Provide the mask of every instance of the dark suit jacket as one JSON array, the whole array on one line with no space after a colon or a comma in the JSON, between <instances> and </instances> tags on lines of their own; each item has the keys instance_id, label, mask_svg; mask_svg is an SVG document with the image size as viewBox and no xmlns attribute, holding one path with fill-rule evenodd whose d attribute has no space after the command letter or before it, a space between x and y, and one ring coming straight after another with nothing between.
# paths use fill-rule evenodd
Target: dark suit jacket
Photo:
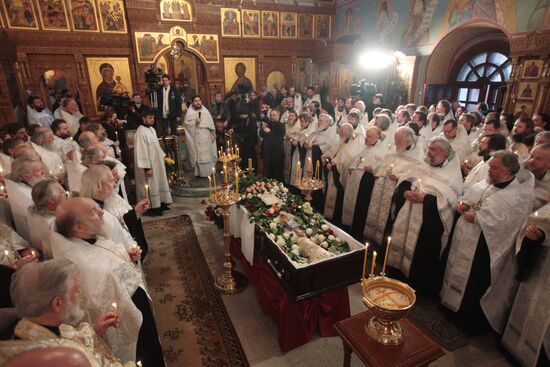
<instances>
[{"instance_id":1,"label":"dark suit jacket","mask_svg":"<svg viewBox=\"0 0 550 367\"><path fill-rule=\"evenodd\" d=\"M168 118L172 120L181 115L181 94L175 87L171 86L169 93L169 114ZM163 98L164 86L157 89L158 107L158 114L159 118L163 118Z\"/></svg>"}]
</instances>

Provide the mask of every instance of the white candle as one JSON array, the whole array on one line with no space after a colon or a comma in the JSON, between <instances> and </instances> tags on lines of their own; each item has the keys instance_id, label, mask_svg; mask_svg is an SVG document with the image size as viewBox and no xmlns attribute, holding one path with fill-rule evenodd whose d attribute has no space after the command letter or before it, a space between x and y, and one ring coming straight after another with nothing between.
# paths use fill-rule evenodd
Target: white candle
<instances>
[{"instance_id":1,"label":"white candle","mask_svg":"<svg viewBox=\"0 0 550 367\"><path fill-rule=\"evenodd\" d=\"M148 199L149 199L149 185L147 184L145 184L145 198Z\"/></svg>"},{"instance_id":2,"label":"white candle","mask_svg":"<svg viewBox=\"0 0 550 367\"><path fill-rule=\"evenodd\" d=\"M117 303L113 302L112 305L113 311L115 315L116 318L118 318L118 307Z\"/></svg>"}]
</instances>

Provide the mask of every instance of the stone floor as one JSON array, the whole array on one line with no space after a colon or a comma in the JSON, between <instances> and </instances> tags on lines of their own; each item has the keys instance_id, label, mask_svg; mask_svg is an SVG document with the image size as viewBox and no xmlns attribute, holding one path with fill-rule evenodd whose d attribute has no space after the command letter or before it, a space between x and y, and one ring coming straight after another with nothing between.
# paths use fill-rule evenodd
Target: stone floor
<instances>
[{"instance_id":1,"label":"stone floor","mask_svg":"<svg viewBox=\"0 0 550 367\"><path fill-rule=\"evenodd\" d=\"M287 353L283 353L279 350L277 329L275 324L270 317L263 314L256 300L254 288L249 285L240 294L229 296L223 296L224 303L238 334L248 359L252 366L265 367L278 367L283 366L302 367L341 366L343 359L342 343L338 337L322 338L318 337L306 344ZM172 208L165 216L175 216L181 214L187 214L191 216L195 230L207 261L214 276L222 270L223 258L223 233L212 224L204 220L203 209L200 203L201 198L188 198L174 197ZM496 335L491 334L470 339L468 344L452 352L447 352L443 357L429 365L435 367L467 367L471 366L496 367L503 367L512 366L498 348L498 340ZM365 310L361 300L361 288L357 284L349 287L351 313L355 314ZM352 354L352 366L362 366L361 362Z\"/></svg>"}]
</instances>

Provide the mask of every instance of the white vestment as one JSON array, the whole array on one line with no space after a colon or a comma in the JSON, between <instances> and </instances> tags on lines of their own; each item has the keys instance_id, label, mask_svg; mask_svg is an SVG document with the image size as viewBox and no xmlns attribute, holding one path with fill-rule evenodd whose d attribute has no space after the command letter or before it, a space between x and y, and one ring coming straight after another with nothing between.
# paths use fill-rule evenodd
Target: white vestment
<instances>
[{"instance_id":1,"label":"white vestment","mask_svg":"<svg viewBox=\"0 0 550 367\"><path fill-rule=\"evenodd\" d=\"M488 167L489 169L488 161L481 160L477 165L473 167L465 178L464 183L464 191L470 187L475 184L488 178Z\"/></svg>"},{"instance_id":2,"label":"white vestment","mask_svg":"<svg viewBox=\"0 0 550 367\"><path fill-rule=\"evenodd\" d=\"M138 201L146 198L145 185L149 184L149 198L152 208L159 208L162 203L172 203L172 199L169 186L164 162L165 154L160 145L154 128L140 125L136 131L135 138L134 157L136 186L136 190ZM152 178L145 175L145 169L151 169L153 172Z\"/></svg>"},{"instance_id":3,"label":"white vestment","mask_svg":"<svg viewBox=\"0 0 550 367\"><path fill-rule=\"evenodd\" d=\"M41 112L39 112L33 108L27 105L27 114L28 126L37 125L46 128L50 128L52 123L54 119L52 112L48 108L44 108Z\"/></svg>"},{"instance_id":4,"label":"white vestment","mask_svg":"<svg viewBox=\"0 0 550 367\"><path fill-rule=\"evenodd\" d=\"M457 157L461 163L465 161L471 152L471 146L468 140L468 136L464 126L458 125L457 127L458 131L455 137L450 141L447 139L451 145ZM442 132L442 136L445 137L443 133Z\"/></svg>"},{"instance_id":5,"label":"white vestment","mask_svg":"<svg viewBox=\"0 0 550 367\"><path fill-rule=\"evenodd\" d=\"M12 228L4 224L0 224L0 264L6 266L12 265L21 258L19 251L28 248L29 244ZM6 256L6 251L8 251Z\"/></svg>"},{"instance_id":6,"label":"white vestment","mask_svg":"<svg viewBox=\"0 0 550 367\"><path fill-rule=\"evenodd\" d=\"M79 161L70 161L66 162L65 166L67 171L67 175L69 190L72 192L80 192L81 182L81 177L83 172L86 171L87 167Z\"/></svg>"},{"instance_id":7,"label":"white vestment","mask_svg":"<svg viewBox=\"0 0 550 367\"><path fill-rule=\"evenodd\" d=\"M189 108L185 115L184 123L185 125L185 135L188 153L189 162L193 168L194 176L207 177L212 174L212 168L214 168L217 161L217 149L215 140L212 138L215 133L214 123L211 115L207 108L203 106L198 111L193 108ZM199 112L201 121L198 126L196 123L199 117Z\"/></svg>"},{"instance_id":8,"label":"white vestment","mask_svg":"<svg viewBox=\"0 0 550 367\"><path fill-rule=\"evenodd\" d=\"M46 260L53 257L50 244L51 234L55 227L55 215L49 213L43 214L34 213L29 207L28 214L28 224L31 229L30 234L31 239L30 242L31 246L40 250Z\"/></svg>"},{"instance_id":9,"label":"white vestment","mask_svg":"<svg viewBox=\"0 0 550 367\"><path fill-rule=\"evenodd\" d=\"M287 123L286 117L283 121L282 119L281 122L285 127L284 152L284 180L287 185L292 183L291 179L292 155L291 156L292 148L292 142L298 138L301 129L300 122L296 121L291 125ZM295 150L298 150L297 146Z\"/></svg>"},{"instance_id":10,"label":"white vestment","mask_svg":"<svg viewBox=\"0 0 550 367\"><path fill-rule=\"evenodd\" d=\"M32 147L38 154L41 158L42 161L46 167L49 173L55 177L60 177L64 171L64 167L63 162L60 155L55 151L50 150L31 142Z\"/></svg>"},{"instance_id":11,"label":"white vestment","mask_svg":"<svg viewBox=\"0 0 550 367\"><path fill-rule=\"evenodd\" d=\"M349 172L344 196L342 219L342 224L350 226L352 225L355 209L356 201L360 185L364 172L365 172L364 167L368 165L372 167L372 172L376 172L387 152L387 147L382 140L378 140L376 144L372 146L365 146L365 149L356 157L354 161L349 167L348 172ZM345 174L341 172L340 175Z\"/></svg>"},{"instance_id":12,"label":"white vestment","mask_svg":"<svg viewBox=\"0 0 550 367\"><path fill-rule=\"evenodd\" d=\"M477 141L481 133L481 129L478 128L474 126L474 127L471 128L470 133L466 136L468 136L468 141L472 147L472 143L473 145L475 141Z\"/></svg>"},{"instance_id":13,"label":"white vestment","mask_svg":"<svg viewBox=\"0 0 550 367\"><path fill-rule=\"evenodd\" d=\"M71 138L63 139L57 136L54 136L54 145L59 152L61 152L63 161L67 161L67 154L72 151L74 154L73 161L81 161L80 147L76 141Z\"/></svg>"},{"instance_id":14,"label":"white vestment","mask_svg":"<svg viewBox=\"0 0 550 367\"><path fill-rule=\"evenodd\" d=\"M441 167L434 167L425 162L412 168L401 176L398 185L405 181L410 181L414 189L436 197L438 213L443 227L443 233L441 239L441 252L445 249L453 223L455 206L458 199L462 194L462 176L459 162L455 156ZM423 222L423 203L416 203L406 200L399 212L394 223L391 236L392 240L388 260L389 265L402 271L408 278L418 239Z\"/></svg>"},{"instance_id":15,"label":"white vestment","mask_svg":"<svg viewBox=\"0 0 550 367\"><path fill-rule=\"evenodd\" d=\"M133 246L138 244L136 242L132 237L123 219L118 217L112 213L108 210L104 210L103 213L104 213L102 229L102 234L113 242L123 244L128 252Z\"/></svg>"},{"instance_id":16,"label":"white vestment","mask_svg":"<svg viewBox=\"0 0 550 367\"><path fill-rule=\"evenodd\" d=\"M27 242L31 242L31 238L28 223L28 206L33 205L32 196L31 198L32 187L25 183L13 181L13 180L6 178L5 183L10 205L14 220L15 226L17 231Z\"/></svg>"},{"instance_id":17,"label":"white vestment","mask_svg":"<svg viewBox=\"0 0 550 367\"><path fill-rule=\"evenodd\" d=\"M52 249L54 258L65 258L71 260L79 269L81 281L81 306L87 312L85 320L92 323L102 314L112 310L112 303L116 302L118 306L118 313L121 321L118 328L109 328L105 334L106 340L117 357L125 362L135 360L137 341L143 318L140 310L136 307L131 298L139 287L146 291L144 280L139 266L132 262L124 245L115 243L107 239L99 238L94 245L78 238L68 239L56 233L52 233Z\"/></svg>"},{"instance_id":18,"label":"white vestment","mask_svg":"<svg viewBox=\"0 0 550 367\"><path fill-rule=\"evenodd\" d=\"M60 111L60 118L64 120L67 123L72 136L74 136L78 130L80 126L80 119L84 116L79 112L81 111L78 111L73 114L70 113L62 109Z\"/></svg>"},{"instance_id":19,"label":"white vestment","mask_svg":"<svg viewBox=\"0 0 550 367\"><path fill-rule=\"evenodd\" d=\"M298 146L296 146L292 155L290 165L290 174L289 183L293 185L297 179L296 175L297 171L296 170L297 164L300 160L300 149L306 142L310 142L312 141L317 128L317 125L311 122L305 129L301 128L293 134L294 136L293 140L298 142ZM311 150L306 152L305 162L307 162L308 155L311 159ZM302 164L301 169L300 176L302 176L305 168ZM292 152L292 146L290 151Z\"/></svg>"},{"instance_id":20,"label":"white vestment","mask_svg":"<svg viewBox=\"0 0 550 367\"><path fill-rule=\"evenodd\" d=\"M318 127L318 123L319 122L315 121L310 124L311 128L315 127L315 130L304 139L314 146L318 146L321 151L322 156L333 146L338 143L338 136L336 133L336 124L333 124L324 130L323 130ZM312 150L307 150L304 162L308 163L308 158L312 158ZM323 169L321 169L320 175L323 176ZM307 167L301 167L305 170ZM321 166L324 164L321 162ZM316 162L311 162L314 164Z\"/></svg>"},{"instance_id":21,"label":"white vestment","mask_svg":"<svg viewBox=\"0 0 550 367\"><path fill-rule=\"evenodd\" d=\"M433 136L433 133L429 122L427 124L421 127L419 131L419 140L422 140L423 148L427 148L428 143Z\"/></svg>"},{"instance_id":22,"label":"white vestment","mask_svg":"<svg viewBox=\"0 0 550 367\"><path fill-rule=\"evenodd\" d=\"M516 243L516 254L521 248L522 242L525 236L527 225L535 225L545 233L545 239L535 265L530 271L529 277L520 284L501 343L526 367L536 367L541 348L545 348L546 355L550 355L550 203L539 210L539 216L535 219L534 213L530 215L519 234Z\"/></svg>"},{"instance_id":23,"label":"white vestment","mask_svg":"<svg viewBox=\"0 0 550 367\"><path fill-rule=\"evenodd\" d=\"M10 173L11 173L11 163L13 162L13 158L10 156L3 153L0 153L0 166L3 170L2 174L5 176Z\"/></svg>"},{"instance_id":24,"label":"white vestment","mask_svg":"<svg viewBox=\"0 0 550 367\"><path fill-rule=\"evenodd\" d=\"M547 171L540 181L536 179L535 182L533 202L533 211L535 211L547 204L550 200L550 171Z\"/></svg>"},{"instance_id":25,"label":"white vestment","mask_svg":"<svg viewBox=\"0 0 550 367\"><path fill-rule=\"evenodd\" d=\"M303 104L303 108L307 108L310 107L310 106L313 101L317 101L321 106L321 101L320 96L319 94L315 94L311 97L307 97L304 103Z\"/></svg>"},{"instance_id":26,"label":"white vestment","mask_svg":"<svg viewBox=\"0 0 550 367\"><path fill-rule=\"evenodd\" d=\"M480 301L484 314L494 330L502 333L513 299L513 293L516 288L514 246L516 236L521 227L524 220L531 211L534 181L533 175L525 170L521 170L513 181L501 190L486 181L480 182L472 186L459 200L471 206L481 201L481 207L476 213L474 223L467 222L462 215L456 224L440 295L441 303L456 313L460 308L469 278L474 257L477 248L481 233L485 236L490 257L491 284Z\"/></svg>"},{"instance_id":27,"label":"white vestment","mask_svg":"<svg viewBox=\"0 0 550 367\"><path fill-rule=\"evenodd\" d=\"M379 244L382 243L384 232L388 217L390 213L391 200L396 187L396 182L390 179L389 175L395 175L398 179L410 168L419 164L425 155L420 144L413 144L410 148L400 152L396 152L394 147L392 152L387 154L375 174L376 179L371 197L369 208L363 235Z\"/></svg>"}]
</instances>

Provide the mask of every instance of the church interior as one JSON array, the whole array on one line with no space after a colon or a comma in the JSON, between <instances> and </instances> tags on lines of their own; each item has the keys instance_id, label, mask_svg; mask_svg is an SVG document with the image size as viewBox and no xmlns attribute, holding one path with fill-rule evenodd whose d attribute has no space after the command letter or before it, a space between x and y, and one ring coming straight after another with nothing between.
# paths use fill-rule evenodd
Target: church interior
<instances>
[{"instance_id":1,"label":"church interior","mask_svg":"<svg viewBox=\"0 0 550 367\"><path fill-rule=\"evenodd\" d=\"M550 345L550 2L545 0L0 0L0 366L340 366L549 366Z\"/></svg>"}]
</instances>

